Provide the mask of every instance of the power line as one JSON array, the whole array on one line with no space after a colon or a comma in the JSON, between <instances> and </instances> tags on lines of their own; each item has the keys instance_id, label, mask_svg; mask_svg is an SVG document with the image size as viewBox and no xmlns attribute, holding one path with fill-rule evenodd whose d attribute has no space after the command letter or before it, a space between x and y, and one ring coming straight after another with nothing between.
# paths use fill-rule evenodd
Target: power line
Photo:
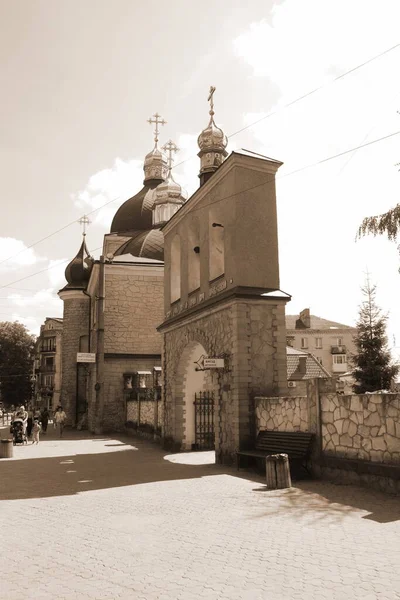
<instances>
[{"instance_id":1,"label":"power line","mask_svg":"<svg viewBox=\"0 0 400 600\"><path fill-rule=\"evenodd\" d=\"M400 130L382 137L341 152L304 166L285 174L276 177L275 179L282 179L320 165L355 151L375 144L386 140L400 134ZM269 183L273 181L275 177L272 177L254 186L239 191L211 202L204 206L197 208L193 208L192 212L202 209L243 193L251 191ZM8 284L0 286L0 290L6 288L14 284L42 273L68 262L70 261L67 260L42 270L21 278ZM102 247L99 247L92 251L94 252Z\"/></svg>"},{"instance_id":2,"label":"power line","mask_svg":"<svg viewBox=\"0 0 400 600\"><path fill-rule=\"evenodd\" d=\"M250 124L227 136L228 138L232 138L239 133L252 127L262 121L303 100L322 89L356 71L396 49L400 47L400 43L399 43L361 63L329 81L323 84L287 103ZM0 261L0 265L18 256L22 253L66 229L80 220L79 219L71 222L28 246L17 253L7 258ZM91 215L112 203L120 199L120 197L116 197L87 213L80 218ZM175 168L193 159L197 155L194 155L176 164Z\"/></svg>"}]
</instances>

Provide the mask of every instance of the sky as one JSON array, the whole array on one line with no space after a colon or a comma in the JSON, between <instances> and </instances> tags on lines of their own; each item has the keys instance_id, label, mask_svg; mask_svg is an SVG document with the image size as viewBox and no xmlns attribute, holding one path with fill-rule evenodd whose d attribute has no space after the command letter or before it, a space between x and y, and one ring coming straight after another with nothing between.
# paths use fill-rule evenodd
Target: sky
<instances>
[{"instance_id":1,"label":"sky","mask_svg":"<svg viewBox=\"0 0 400 600\"><path fill-rule=\"evenodd\" d=\"M377 302L388 316L389 343L400 359L400 260L396 242L369 236L356 241L357 230L364 217L385 212L400 201L400 134L350 152L346 152L400 131L400 3L396 0L381 0L379 7L371 0L272 0L193 2L173 0L162 9L158 0L141 3L125 0L0 0L0 168L2 192L0 231L0 320L18 320L36 334L46 316L62 316L63 305L56 292L65 285L64 268L78 250L81 238L80 216L91 213L86 243L96 259L117 208L142 187L144 155L153 148L153 130L146 120L157 111L168 121L160 133L160 143L173 139L181 149L175 160L174 176L191 195L198 186L197 136L208 123L208 89L215 85L215 119L229 137L228 150L245 148L283 161L277 176L277 195L281 289L293 296L286 313L295 315L308 306L313 314L350 325L356 322L366 274L377 287Z\"/></svg>"}]
</instances>

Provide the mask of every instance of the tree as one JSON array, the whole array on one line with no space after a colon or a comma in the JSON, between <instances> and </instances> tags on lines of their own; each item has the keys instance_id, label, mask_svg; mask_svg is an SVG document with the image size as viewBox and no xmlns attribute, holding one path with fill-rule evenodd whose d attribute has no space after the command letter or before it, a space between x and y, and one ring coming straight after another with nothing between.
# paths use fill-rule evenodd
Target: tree
<instances>
[{"instance_id":1,"label":"tree","mask_svg":"<svg viewBox=\"0 0 400 600\"><path fill-rule=\"evenodd\" d=\"M364 218L358 230L358 239L368 234L373 234L374 236L386 234L391 241L395 241L400 230L400 205L396 205L396 206L383 214Z\"/></svg>"},{"instance_id":2,"label":"tree","mask_svg":"<svg viewBox=\"0 0 400 600\"><path fill-rule=\"evenodd\" d=\"M383 389L390 390L392 379L398 374L399 366L392 363L386 333L387 315L383 315L381 310L376 303L376 285L371 285L368 279L366 284L361 289L365 298L360 307L358 320L356 325L357 333L354 338L357 353L351 357L355 367L353 373L356 383L353 387L355 393L362 394L366 392L371 392Z\"/></svg>"},{"instance_id":3,"label":"tree","mask_svg":"<svg viewBox=\"0 0 400 600\"><path fill-rule=\"evenodd\" d=\"M31 398L31 383L32 367L35 339L33 335L29 334L25 326L17 322L0 322L0 374L1 396L2 402L6 405L26 403Z\"/></svg>"}]
</instances>

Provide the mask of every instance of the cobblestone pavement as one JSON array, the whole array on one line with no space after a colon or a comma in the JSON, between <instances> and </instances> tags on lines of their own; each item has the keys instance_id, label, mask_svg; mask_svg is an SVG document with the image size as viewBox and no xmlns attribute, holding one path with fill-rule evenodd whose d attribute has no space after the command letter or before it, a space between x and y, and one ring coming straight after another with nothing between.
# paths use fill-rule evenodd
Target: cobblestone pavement
<instances>
[{"instance_id":1,"label":"cobblestone pavement","mask_svg":"<svg viewBox=\"0 0 400 600\"><path fill-rule=\"evenodd\" d=\"M290 490L266 491L262 477L212 465L212 453L168 455L152 443L119 436L102 438L67 432L64 440L57 440L51 429L38 446L14 447L14 458L0 460L0 596L6 600L23 599L48 600L113 600L117 599L170 600L305 600L400 599L400 499L355 487L343 487L315 481L302 481Z\"/></svg>"}]
</instances>

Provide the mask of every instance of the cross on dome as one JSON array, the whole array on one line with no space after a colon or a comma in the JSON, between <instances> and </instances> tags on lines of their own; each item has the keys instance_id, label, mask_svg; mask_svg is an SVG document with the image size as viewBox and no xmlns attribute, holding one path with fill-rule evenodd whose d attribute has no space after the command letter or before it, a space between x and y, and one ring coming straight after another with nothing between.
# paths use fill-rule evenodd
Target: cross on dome
<instances>
[{"instance_id":1,"label":"cross on dome","mask_svg":"<svg viewBox=\"0 0 400 600\"><path fill-rule=\"evenodd\" d=\"M173 153L175 153L179 151L179 149L175 143L171 140L170 140L161 148L167 153L168 157L168 167L170 171L172 169L173 157Z\"/></svg>"},{"instance_id":2,"label":"cross on dome","mask_svg":"<svg viewBox=\"0 0 400 600\"><path fill-rule=\"evenodd\" d=\"M91 222L87 216L85 215L82 216L77 222L82 226L83 232L82 231L84 238L86 235L86 226L90 224Z\"/></svg>"},{"instance_id":3,"label":"cross on dome","mask_svg":"<svg viewBox=\"0 0 400 600\"><path fill-rule=\"evenodd\" d=\"M209 113L212 117L215 113L214 112L214 105L213 96L216 90L216 87L212 86L210 86L208 100L210 103L210 111Z\"/></svg>"},{"instance_id":4,"label":"cross on dome","mask_svg":"<svg viewBox=\"0 0 400 600\"><path fill-rule=\"evenodd\" d=\"M155 142L156 147L158 142L159 129L159 125L165 125L167 122L157 113L156 113L152 116L155 118L150 118L146 121L150 124L155 124L155 130L154 132L155 138L154 137Z\"/></svg>"}]
</instances>

